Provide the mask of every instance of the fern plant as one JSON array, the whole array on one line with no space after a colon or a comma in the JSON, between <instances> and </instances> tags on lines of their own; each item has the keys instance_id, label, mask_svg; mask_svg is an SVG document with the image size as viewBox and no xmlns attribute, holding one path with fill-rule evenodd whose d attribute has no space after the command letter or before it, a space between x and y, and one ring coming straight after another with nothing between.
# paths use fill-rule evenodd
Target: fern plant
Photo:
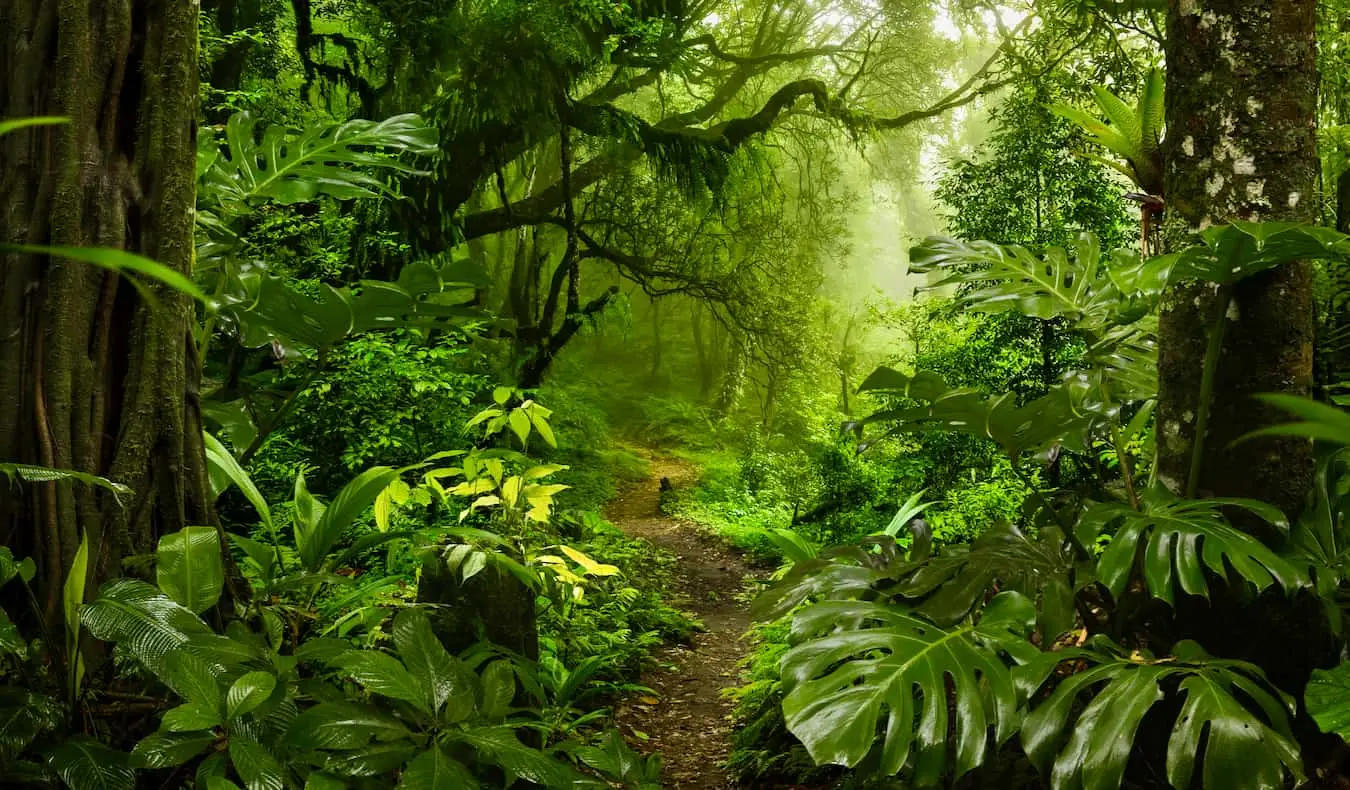
<instances>
[{"instance_id":1,"label":"fern plant","mask_svg":"<svg viewBox=\"0 0 1350 790\"><path fill-rule=\"evenodd\" d=\"M1095 100L1106 121L1069 104L1054 104L1051 110L1081 127L1087 134L1090 142L1105 148L1124 161L1111 160L1086 153L1079 154L1119 171L1148 195L1159 196L1163 194L1163 166L1161 148L1164 125L1164 95L1162 70L1153 69L1147 74L1134 107L1101 86L1093 86Z\"/></svg>"}]
</instances>

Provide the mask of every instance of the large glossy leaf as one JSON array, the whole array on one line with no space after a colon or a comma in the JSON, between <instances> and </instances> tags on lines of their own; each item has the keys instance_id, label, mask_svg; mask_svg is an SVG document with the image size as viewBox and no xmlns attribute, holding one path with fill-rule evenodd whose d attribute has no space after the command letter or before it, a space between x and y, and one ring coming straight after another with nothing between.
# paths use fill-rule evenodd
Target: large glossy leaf
<instances>
[{"instance_id":1,"label":"large glossy leaf","mask_svg":"<svg viewBox=\"0 0 1350 790\"><path fill-rule=\"evenodd\" d=\"M1061 317L1076 325L1098 329L1135 320L1155 305L1164 284L1165 268L1159 264L1143 264L1135 254L1116 250L1105 260L1095 235L1082 234L1072 249L1051 246L1038 255L1019 245L1000 245L985 241L967 242L945 237L931 237L911 250L910 272L924 274L939 273L943 276L930 287L960 286L955 298L963 307L983 312L1013 311L1043 319Z\"/></svg>"},{"instance_id":2,"label":"large glossy leaf","mask_svg":"<svg viewBox=\"0 0 1350 790\"><path fill-rule=\"evenodd\" d=\"M1021 729L1024 749L1038 769L1050 775L1052 790L1119 790L1142 720L1173 688L1184 700L1169 737L1166 765L1168 783L1179 790L1190 790L1194 776L1205 790L1275 790L1286 787L1286 776L1301 779L1301 758L1289 724L1293 704L1265 680L1259 668L1244 662L1212 659L1192 643L1179 643L1176 656L1163 660L1124 654L1108 646L1047 655L1046 662L1081 661L1089 666L1056 683L1051 694L1027 715Z\"/></svg>"},{"instance_id":3,"label":"large glossy leaf","mask_svg":"<svg viewBox=\"0 0 1350 790\"><path fill-rule=\"evenodd\" d=\"M244 111L229 118L225 132L227 150L221 152L219 140L208 131L201 135L198 166L202 197L234 211L243 211L251 200L271 200L281 203L308 202L323 194L341 200L390 194L384 180L369 171L380 169L412 173L412 168L397 157L400 152L431 153L436 149L437 133L414 114L399 115L379 122L356 120L333 124L316 124L293 136L284 127L270 126L258 137L255 120Z\"/></svg>"},{"instance_id":4,"label":"large glossy leaf","mask_svg":"<svg viewBox=\"0 0 1350 790\"><path fill-rule=\"evenodd\" d=\"M156 732L142 739L134 748L131 755L131 763L137 767L156 769L181 765L204 752L216 742L215 733L198 731L181 733L163 732Z\"/></svg>"},{"instance_id":5,"label":"large glossy leaf","mask_svg":"<svg viewBox=\"0 0 1350 790\"><path fill-rule=\"evenodd\" d=\"M1117 597L1128 585L1138 557L1142 556L1143 580L1152 595L1171 604L1176 602L1177 592L1208 597L1207 571L1226 578L1230 572L1263 590L1275 583L1287 591L1309 583L1305 574L1258 539L1231 526L1222 512L1224 507L1240 507L1255 513L1278 529L1288 530L1288 523L1278 509L1254 500L1224 499L1189 500L1177 498L1159 487L1141 496L1141 510L1136 511L1121 503L1103 503L1088 510L1079 522L1080 538L1089 543L1104 527L1117 529L1098 562L1098 579Z\"/></svg>"},{"instance_id":6,"label":"large glossy leaf","mask_svg":"<svg viewBox=\"0 0 1350 790\"><path fill-rule=\"evenodd\" d=\"M1260 223L1236 221L1206 229L1201 235L1202 244L1162 258L1170 267L1169 282L1199 280L1226 285L1234 283L1258 273L1293 261L1314 259L1345 260L1350 254L1347 237L1328 228L1295 223L1273 222Z\"/></svg>"},{"instance_id":7,"label":"large glossy leaf","mask_svg":"<svg viewBox=\"0 0 1350 790\"><path fill-rule=\"evenodd\" d=\"M48 754L48 764L71 790L135 790L135 772L128 766L126 755L88 736L76 735L66 740Z\"/></svg>"},{"instance_id":8,"label":"large glossy leaf","mask_svg":"<svg viewBox=\"0 0 1350 790\"><path fill-rule=\"evenodd\" d=\"M448 653L433 631L424 613L414 609L405 609L396 616L393 627L393 636L400 657L420 689L422 699L429 701L432 711L440 715L443 707L450 703L443 715L451 722L461 720L473 712L476 700L476 678L461 661Z\"/></svg>"},{"instance_id":9,"label":"large glossy leaf","mask_svg":"<svg viewBox=\"0 0 1350 790\"><path fill-rule=\"evenodd\" d=\"M284 790L287 784L286 772L278 758L264 746L249 738L234 734L229 741L229 756L235 770L243 781L246 790Z\"/></svg>"},{"instance_id":10,"label":"large glossy leaf","mask_svg":"<svg viewBox=\"0 0 1350 790\"><path fill-rule=\"evenodd\" d=\"M227 718L234 719L254 711L270 697L276 687L277 679L275 675L262 671L253 671L240 676L231 686L226 696Z\"/></svg>"},{"instance_id":11,"label":"large glossy leaf","mask_svg":"<svg viewBox=\"0 0 1350 790\"><path fill-rule=\"evenodd\" d=\"M1086 429L1100 421L1112 419L1120 406L1102 397L1100 380L1081 373L1071 373L1047 395L1020 406L1012 393L991 398L971 389L952 387L937 373L921 371L911 377L892 369L883 367L873 372L859 389L919 403L884 409L865 418L864 424L879 424L897 432L959 432L990 439L1012 457L1062 444L1072 449L1086 450Z\"/></svg>"},{"instance_id":12,"label":"large glossy leaf","mask_svg":"<svg viewBox=\"0 0 1350 790\"><path fill-rule=\"evenodd\" d=\"M193 613L168 597L151 585L137 579L123 578L108 582L100 590L96 599L81 608L80 619L96 638L117 643L132 654L154 674L163 676L165 658L171 651L187 642L190 635L210 633L210 629Z\"/></svg>"},{"instance_id":13,"label":"large glossy leaf","mask_svg":"<svg viewBox=\"0 0 1350 790\"><path fill-rule=\"evenodd\" d=\"M472 727L451 732L452 739L472 746L480 756L494 763L506 772L509 780L519 777L548 787L571 790L579 777L569 766L538 749L527 745L520 741L515 728L508 726Z\"/></svg>"},{"instance_id":14,"label":"large glossy leaf","mask_svg":"<svg viewBox=\"0 0 1350 790\"><path fill-rule=\"evenodd\" d=\"M372 705L353 702L325 702L301 712L292 723L288 735L288 742L299 748L315 748L345 750L366 747L372 740L391 741L408 737L411 733L400 720Z\"/></svg>"},{"instance_id":15,"label":"large glossy leaf","mask_svg":"<svg viewBox=\"0 0 1350 790\"><path fill-rule=\"evenodd\" d=\"M432 746L408 763L402 774L399 787L408 790L476 790L480 785L465 766L447 755L438 747Z\"/></svg>"},{"instance_id":16,"label":"large glossy leaf","mask_svg":"<svg viewBox=\"0 0 1350 790\"><path fill-rule=\"evenodd\" d=\"M398 474L398 470L377 466L366 470L345 485L321 513L315 511L312 515L312 526L307 526L308 519L303 518L296 521L296 538L298 553L303 567L311 571L319 571L334 546L350 528L356 519L372 506L379 495Z\"/></svg>"},{"instance_id":17,"label":"large glossy leaf","mask_svg":"<svg viewBox=\"0 0 1350 790\"><path fill-rule=\"evenodd\" d=\"M224 570L217 528L201 526L184 528L160 538L156 554L156 580L160 590L195 614L200 614L216 604L223 589Z\"/></svg>"},{"instance_id":18,"label":"large glossy leaf","mask_svg":"<svg viewBox=\"0 0 1350 790\"><path fill-rule=\"evenodd\" d=\"M912 761L911 777L920 786L934 784L951 765L958 776L982 764L992 749L1016 732L1018 700L1015 685L1004 659L990 645L1017 640L1004 619L946 630L897 608L869 602L822 602L797 613L792 624L794 639L801 642L781 659L786 695L782 704L787 726L819 764L855 766L875 752L880 776L892 776Z\"/></svg>"},{"instance_id":19,"label":"large glossy leaf","mask_svg":"<svg viewBox=\"0 0 1350 790\"><path fill-rule=\"evenodd\" d=\"M1336 734L1350 741L1350 663L1344 662L1329 670L1315 669L1303 694L1308 712L1323 732Z\"/></svg>"},{"instance_id":20,"label":"large glossy leaf","mask_svg":"<svg viewBox=\"0 0 1350 790\"><path fill-rule=\"evenodd\" d=\"M64 724L66 720L66 710L53 698L12 685L0 686L0 763L6 763L16 758L31 745L39 735Z\"/></svg>"},{"instance_id":21,"label":"large glossy leaf","mask_svg":"<svg viewBox=\"0 0 1350 790\"><path fill-rule=\"evenodd\" d=\"M422 688L400 661L389 655L368 649L350 651L343 654L333 662L342 669L344 674L359 683L366 691L410 703L430 716L433 712L431 698L425 695Z\"/></svg>"},{"instance_id":22,"label":"large glossy leaf","mask_svg":"<svg viewBox=\"0 0 1350 790\"><path fill-rule=\"evenodd\" d=\"M218 496L231 484L236 485L253 506L269 531L273 528L272 516L267 502L250 477L228 449L212 434L204 432L204 439L213 495Z\"/></svg>"}]
</instances>

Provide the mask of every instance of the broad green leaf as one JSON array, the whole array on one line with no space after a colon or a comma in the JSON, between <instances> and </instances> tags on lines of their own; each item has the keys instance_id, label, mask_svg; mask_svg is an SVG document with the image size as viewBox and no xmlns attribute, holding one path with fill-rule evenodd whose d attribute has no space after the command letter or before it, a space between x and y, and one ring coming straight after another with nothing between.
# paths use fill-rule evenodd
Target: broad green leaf
<instances>
[{"instance_id":1,"label":"broad green leaf","mask_svg":"<svg viewBox=\"0 0 1350 790\"><path fill-rule=\"evenodd\" d=\"M1301 397L1284 394L1262 394L1254 397L1298 417L1299 421L1282 424L1256 431L1241 437L1238 441L1264 436L1292 436L1313 439L1337 445L1350 445L1350 414L1333 406Z\"/></svg>"},{"instance_id":2,"label":"broad green leaf","mask_svg":"<svg viewBox=\"0 0 1350 790\"><path fill-rule=\"evenodd\" d=\"M1346 236L1328 228L1285 222L1271 222L1259 223L1236 221L1206 229L1201 235L1202 243L1165 257L1171 266L1169 281L1173 283L1194 280L1230 285L1253 275L1293 261L1315 259L1344 261L1350 253Z\"/></svg>"},{"instance_id":3,"label":"broad green leaf","mask_svg":"<svg viewBox=\"0 0 1350 790\"><path fill-rule=\"evenodd\" d=\"M507 715L516 691L514 670L508 660L498 660L489 664L484 670L481 677L482 695L480 711L483 716L490 719L502 718Z\"/></svg>"},{"instance_id":4,"label":"broad green leaf","mask_svg":"<svg viewBox=\"0 0 1350 790\"><path fill-rule=\"evenodd\" d=\"M519 777L548 787L563 790L574 787L577 776L566 764L520 741L515 728L510 726L477 727L449 732L452 739L472 746L479 754L480 758L485 758L506 771L508 778Z\"/></svg>"},{"instance_id":5,"label":"broad green leaf","mask_svg":"<svg viewBox=\"0 0 1350 790\"><path fill-rule=\"evenodd\" d=\"M1224 499L1196 500L1179 499L1157 488L1143 495L1139 512L1121 503L1104 503L1091 508L1080 518L1080 538L1088 542L1104 528L1116 525L1116 532L1098 562L1098 579L1117 597L1123 593L1136 566L1136 558L1142 553L1143 579L1151 595L1175 605L1177 591L1192 595L1208 596L1207 570L1225 578L1232 572L1261 590L1278 583L1286 592L1309 583L1304 573L1252 536L1230 526L1221 509L1225 506L1243 507L1281 528L1288 528L1282 513L1268 505L1250 500Z\"/></svg>"},{"instance_id":6,"label":"broad green leaf","mask_svg":"<svg viewBox=\"0 0 1350 790\"><path fill-rule=\"evenodd\" d=\"M171 709L165 713L161 721L161 728L171 733L193 733L212 729L224 723L222 717L215 711L215 705L209 705L193 702L189 702Z\"/></svg>"},{"instance_id":7,"label":"broad green leaf","mask_svg":"<svg viewBox=\"0 0 1350 790\"><path fill-rule=\"evenodd\" d=\"M325 702L305 710L296 717L289 728L288 741L298 748L354 749L366 746L373 740L388 741L404 738L411 734L405 725L393 716L372 705L352 702Z\"/></svg>"},{"instance_id":8,"label":"broad green leaf","mask_svg":"<svg viewBox=\"0 0 1350 790\"><path fill-rule=\"evenodd\" d=\"M343 776L368 777L387 774L400 769L424 750L413 744L404 742L386 743L359 749L331 754L324 762L324 770Z\"/></svg>"},{"instance_id":9,"label":"broad green leaf","mask_svg":"<svg viewBox=\"0 0 1350 790\"><path fill-rule=\"evenodd\" d=\"M986 644L1015 638L1002 623L946 630L895 608L868 602L842 601L815 604L798 613L793 620L794 641L800 642L781 659L785 690L783 709L788 729L803 743L817 764L857 765L874 753L879 776L894 776L914 757L913 782L932 785L951 766L958 777L984 763L992 745L1002 744L1017 730L1017 692L1004 659Z\"/></svg>"},{"instance_id":10,"label":"broad green leaf","mask_svg":"<svg viewBox=\"0 0 1350 790\"><path fill-rule=\"evenodd\" d=\"M1350 663L1343 662L1329 670L1318 669L1313 671L1311 678L1303 693L1308 712L1322 732L1339 734L1343 739L1350 740Z\"/></svg>"},{"instance_id":11,"label":"broad green leaf","mask_svg":"<svg viewBox=\"0 0 1350 790\"><path fill-rule=\"evenodd\" d=\"M10 762L26 751L38 736L67 723L68 715L66 709L56 700L43 694L10 685L0 687L0 762Z\"/></svg>"},{"instance_id":12,"label":"broad green leaf","mask_svg":"<svg viewBox=\"0 0 1350 790\"><path fill-rule=\"evenodd\" d=\"M213 494L218 497L230 483L236 485L256 510L269 532L274 528L270 509L265 499L250 477L227 448L213 435L204 432L207 459L211 473Z\"/></svg>"},{"instance_id":13,"label":"broad green leaf","mask_svg":"<svg viewBox=\"0 0 1350 790\"><path fill-rule=\"evenodd\" d=\"M447 701L451 704L445 715L452 721L462 720L472 713L476 697L475 686L476 680L460 660L450 655L433 632L425 614L415 609L405 609L394 619L393 636L400 657L418 685L422 698L430 702L432 710L439 716Z\"/></svg>"},{"instance_id":14,"label":"broad green leaf","mask_svg":"<svg viewBox=\"0 0 1350 790\"><path fill-rule=\"evenodd\" d=\"M527 414L519 409L510 412L508 419L509 426L519 439L524 446L531 431L531 422Z\"/></svg>"},{"instance_id":15,"label":"broad green leaf","mask_svg":"<svg viewBox=\"0 0 1350 790\"><path fill-rule=\"evenodd\" d=\"M1285 787L1286 776L1301 780L1301 759L1288 722L1294 705L1270 685L1256 666L1243 662L1212 659L1192 643L1178 643L1176 657L1158 661L1142 656L1125 656L1113 647L1048 654L1043 658L1050 666L1061 661L1085 661L1090 666L1057 682L1049 696L1036 704L1021 726L1023 747L1034 764L1051 777L1052 787L1113 790L1120 788L1141 721L1164 698L1163 683L1177 681L1184 700L1169 737L1166 774L1173 787L1190 788L1198 766L1203 790L1225 790L1236 787L1274 790Z\"/></svg>"},{"instance_id":16,"label":"broad green leaf","mask_svg":"<svg viewBox=\"0 0 1350 790\"><path fill-rule=\"evenodd\" d=\"M273 674L261 671L253 671L240 676L231 686L226 696L227 716L231 721L255 710L271 696L276 686L277 679Z\"/></svg>"},{"instance_id":17,"label":"broad green leaf","mask_svg":"<svg viewBox=\"0 0 1350 790\"><path fill-rule=\"evenodd\" d=\"M219 721L224 719L225 713L220 685L211 662L191 652L186 647L174 649L165 656L160 677L165 684L186 701L207 711Z\"/></svg>"},{"instance_id":18,"label":"broad green leaf","mask_svg":"<svg viewBox=\"0 0 1350 790\"><path fill-rule=\"evenodd\" d=\"M215 733L198 731L181 733L167 732L156 732L144 738L136 745L131 754L131 763L137 767L156 769L181 765L203 753L216 742Z\"/></svg>"},{"instance_id":19,"label":"broad green leaf","mask_svg":"<svg viewBox=\"0 0 1350 790\"><path fill-rule=\"evenodd\" d=\"M334 546L350 528L357 518L370 508L379 495L399 474L398 470L377 466L366 470L345 485L318 517L311 532L307 534L304 544L298 547L298 553L304 568L317 572Z\"/></svg>"},{"instance_id":20,"label":"broad green leaf","mask_svg":"<svg viewBox=\"0 0 1350 790\"><path fill-rule=\"evenodd\" d=\"M286 784L285 771L280 761L266 747L247 737L232 733L228 749L230 758L235 770L244 782L246 790L284 790Z\"/></svg>"},{"instance_id":21,"label":"broad green leaf","mask_svg":"<svg viewBox=\"0 0 1350 790\"><path fill-rule=\"evenodd\" d=\"M156 555L156 582L164 593L195 614L200 614L214 606L219 599L224 583L224 570L217 528L201 526L184 528L160 538Z\"/></svg>"},{"instance_id":22,"label":"broad green leaf","mask_svg":"<svg viewBox=\"0 0 1350 790\"><path fill-rule=\"evenodd\" d=\"M210 630L197 616L145 582L128 577L107 582L94 600L80 609L80 619L95 637L118 644L138 659L152 674L163 676L165 669L165 657L172 651L187 642L190 635L209 634Z\"/></svg>"},{"instance_id":23,"label":"broad green leaf","mask_svg":"<svg viewBox=\"0 0 1350 790\"><path fill-rule=\"evenodd\" d=\"M47 760L48 764L70 790L136 790L135 772L127 764L127 756L88 736L76 735L66 740L48 753Z\"/></svg>"},{"instance_id":24,"label":"broad green leaf","mask_svg":"<svg viewBox=\"0 0 1350 790\"><path fill-rule=\"evenodd\" d=\"M470 771L457 761L447 755L438 747L432 746L408 763L400 778L399 788L410 790L472 790L478 788L479 784Z\"/></svg>"},{"instance_id":25,"label":"broad green leaf","mask_svg":"<svg viewBox=\"0 0 1350 790\"><path fill-rule=\"evenodd\" d=\"M227 156L206 157L201 187L202 197L233 211L244 211L248 202L267 198L285 204L310 201L322 194L341 200L390 194L384 180L366 171L380 169L401 172L413 171L394 154L405 152L425 154L435 151L437 133L415 114L398 115L379 122L356 120L333 124L313 124L295 137L281 126L269 126L258 139L255 119L243 111L231 117L226 126ZM215 140L206 131L204 147L209 148Z\"/></svg>"},{"instance_id":26,"label":"broad green leaf","mask_svg":"<svg viewBox=\"0 0 1350 790\"><path fill-rule=\"evenodd\" d=\"M410 703L428 715L432 714L430 697L426 697L407 669L395 657L368 649L346 652L334 662L350 677L365 688L369 692Z\"/></svg>"}]
</instances>

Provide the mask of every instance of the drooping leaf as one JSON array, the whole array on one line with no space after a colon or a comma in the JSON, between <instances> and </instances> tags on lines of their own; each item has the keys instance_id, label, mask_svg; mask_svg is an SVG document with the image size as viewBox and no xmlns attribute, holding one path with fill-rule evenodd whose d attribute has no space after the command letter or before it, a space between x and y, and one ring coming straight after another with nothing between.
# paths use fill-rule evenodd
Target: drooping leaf
<instances>
[{"instance_id":1,"label":"drooping leaf","mask_svg":"<svg viewBox=\"0 0 1350 790\"><path fill-rule=\"evenodd\" d=\"M135 772L128 766L126 755L88 736L76 735L66 740L50 752L47 758L48 764L62 780L70 790L135 790Z\"/></svg>"},{"instance_id":2,"label":"drooping leaf","mask_svg":"<svg viewBox=\"0 0 1350 790\"><path fill-rule=\"evenodd\" d=\"M1168 740L1167 777L1174 788L1190 788L1197 766L1204 790L1224 790L1235 787L1269 790L1285 787L1286 776L1301 780L1301 759L1289 725L1292 702L1271 686L1257 667L1243 662L1212 659L1192 643L1179 643L1176 657L1161 661L1139 656L1128 656L1109 648L1047 654L1046 661L1078 660L1090 666L1058 682L1050 696L1035 706L1022 725L1022 740L1026 753L1041 771L1050 775L1053 787L1110 790L1120 787L1141 721L1164 696L1162 683L1176 681L1185 700Z\"/></svg>"},{"instance_id":3,"label":"drooping leaf","mask_svg":"<svg viewBox=\"0 0 1350 790\"><path fill-rule=\"evenodd\" d=\"M25 482L50 482L62 480L71 480L104 489L112 493L115 498L131 493L131 488L102 477L72 470L58 469L15 463L0 463L0 473L12 480L16 479Z\"/></svg>"},{"instance_id":4,"label":"drooping leaf","mask_svg":"<svg viewBox=\"0 0 1350 790\"><path fill-rule=\"evenodd\" d=\"M193 613L174 601L154 587L138 579L122 578L105 583L95 600L81 608L80 619L95 637L122 645L154 674L163 676L165 658L171 651L187 642L190 635L210 633L210 629Z\"/></svg>"},{"instance_id":5,"label":"drooping leaf","mask_svg":"<svg viewBox=\"0 0 1350 790\"><path fill-rule=\"evenodd\" d=\"M288 741L299 748L354 749L367 746L372 740L389 741L407 737L411 734L405 725L395 717L372 705L353 702L325 702L305 710L296 717L289 728Z\"/></svg>"},{"instance_id":6,"label":"drooping leaf","mask_svg":"<svg viewBox=\"0 0 1350 790\"><path fill-rule=\"evenodd\" d=\"M408 790L476 790L480 785L465 766L447 755L438 747L432 746L408 763L402 774L399 787Z\"/></svg>"},{"instance_id":7,"label":"drooping leaf","mask_svg":"<svg viewBox=\"0 0 1350 790\"><path fill-rule=\"evenodd\" d=\"M508 712L516 691L515 675L509 661L499 660L491 663L484 669L481 676L482 696L480 711L483 716L490 719L504 717Z\"/></svg>"},{"instance_id":8,"label":"drooping leaf","mask_svg":"<svg viewBox=\"0 0 1350 790\"><path fill-rule=\"evenodd\" d=\"M506 771L509 777L519 777L548 787L563 790L573 788L577 775L568 765L535 748L528 746L520 741L515 728L509 726L475 727L451 732L454 740L471 745L478 753Z\"/></svg>"},{"instance_id":9,"label":"drooping leaf","mask_svg":"<svg viewBox=\"0 0 1350 790\"><path fill-rule=\"evenodd\" d=\"M476 694L474 687L476 680L460 660L449 654L434 633L424 613L413 609L405 609L394 619L393 636L399 655L418 686L422 698L430 702L431 708L438 715L447 702L451 703L448 714L452 720L458 720L468 716L473 710Z\"/></svg>"},{"instance_id":10,"label":"drooping leaf","mask_svg":"<svg viewBox=\"0 0 1350 790\"><path fill-rule=\"evenodd\" d=\"M1304 691L1305 703L1308 711L1322 732L1339 734L1343 739L1350 740L1350 663L1344 662L1329 670L1315 669Z\"/></svg>"},{"instance_id":11,"label":"drooping leaf","mask_svg":"<svg viewBox=\"0 0 1350 790\"><path fill-rule=\"evenodd\" d=\"M214 733L197 731L180 733L168 732L156 732L142 739L134 748L131 754L131 761L134 766L154 769L171 767L181 765L198 756L215 743L216 737Z\"/></svg>"},{"instance_id":12,"label":"drooping leaf","mask_svg":"<svg viewBox=\"0 0 1350 790\"><path fill-rule=\"evenodd\" d=\"M842 601L814 604L793 617L793 636L798 643L782 659L785 694L782 707L788 728L805 746L817 764L855 766L875 753L880 777L895 775L913 758L912 780L921 786L934 783L952 764L957 777L982 764L993 749L1017 731L1017 692L1008 668L993 644L1017 639L1002 620L947 630L898 609L869 602Z\"/></svg>"},{"instance_id":13,"label":"drooping leaf","mask_svg":"<svg viewBox=\"0 0 1350 790\"><path fill-rule=\"evenodd\" d=\"M265 199L287 204L310 201L322 194L340 200L389 194L385 181L367 171L379 169L410 173L412 169L395 156L399 152L429 153L435 150L436 133L417 116L411 114L395 116L380 122L357 120L334 124L315 124L293 137L281 126L269 126L257 140L256 120L244 111L231 116L225 128L226 155L198 155L203 197L233 211L242 211L248 202ZM201 145L208 153L220 143L209 133L204 133Z\"/></svg>"},{"instance_id":14,"label":"drooping leaf","mask_svg":"<svg viewBox=\"0 0 1350 790\"><path fill-rule=\"evenodd\" d=\"M1256 538L1231 526L1222 512L1222 507L1242 507L1265 519L1278 529L1289 529L1283 515L1269 505L1251 500L1227 499L1189 500L1176 498L1159 487L1141 496L1141 509L1137 511L1121 503L1104 503L1087 510L1080 522L1080 538L1089 541L1104 527L1116 525L1117 530L1098 562L1098 579L1117 597L1125 590L1140 552L1143 556L1144 582L1152 595L1174 605L1177 591L1208 597L1207 571L1226 577L1231 571L1260 590L1278 583L1286 592L1309 582L1303 573Z\"/></svg>"},{"instance_id":15,"label":"drooping leaf","mask_svg":"<svg viewBox=\"0 0 1350 790\"><path fill-rule=\"evenodd\" d=\"M273 529L272 516L267 502L250 477L230 451L214 436L209 433L204 432L206 455L211 474L213 495L218 496L232 483L237 486L249 502L253 505L269 532Z\"/></svg>"}]
</instances>

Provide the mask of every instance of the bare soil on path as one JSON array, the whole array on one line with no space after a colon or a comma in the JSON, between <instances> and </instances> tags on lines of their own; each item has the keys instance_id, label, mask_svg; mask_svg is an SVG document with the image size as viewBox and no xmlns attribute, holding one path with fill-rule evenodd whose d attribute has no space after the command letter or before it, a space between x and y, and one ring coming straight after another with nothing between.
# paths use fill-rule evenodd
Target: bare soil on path
<instances>
[{"instance_id":1,"label":"bare soil on path","mask_svg":"<svg viewBox=\"0 0 1350 790\"><path fill-rule=\"evenodd\" d=\"M745 605L738 600L745 579L755 571L736 553L692 524L673 519L660 513L660 481L665 477L677 488L697 482L697 469L679 459L651 456L649 479L625 487L607 509L607 518L630 535L646 539L679 557L679 572L675 581L676 605L698 615L706 629L694 635L692 643L663 647L656 656L663 668L646 673L641 682L657 691L658 703L646 705L643 699L631 699L617 709L617 717L623 727L649 735L645 750L662 752L665 769L664 786L673 790L722 790L739 787L721 768L730 751L732 705L722 690L738 684L739 664L750 648L742 638L752 622Z\"/></svg>"}]
</instances>

